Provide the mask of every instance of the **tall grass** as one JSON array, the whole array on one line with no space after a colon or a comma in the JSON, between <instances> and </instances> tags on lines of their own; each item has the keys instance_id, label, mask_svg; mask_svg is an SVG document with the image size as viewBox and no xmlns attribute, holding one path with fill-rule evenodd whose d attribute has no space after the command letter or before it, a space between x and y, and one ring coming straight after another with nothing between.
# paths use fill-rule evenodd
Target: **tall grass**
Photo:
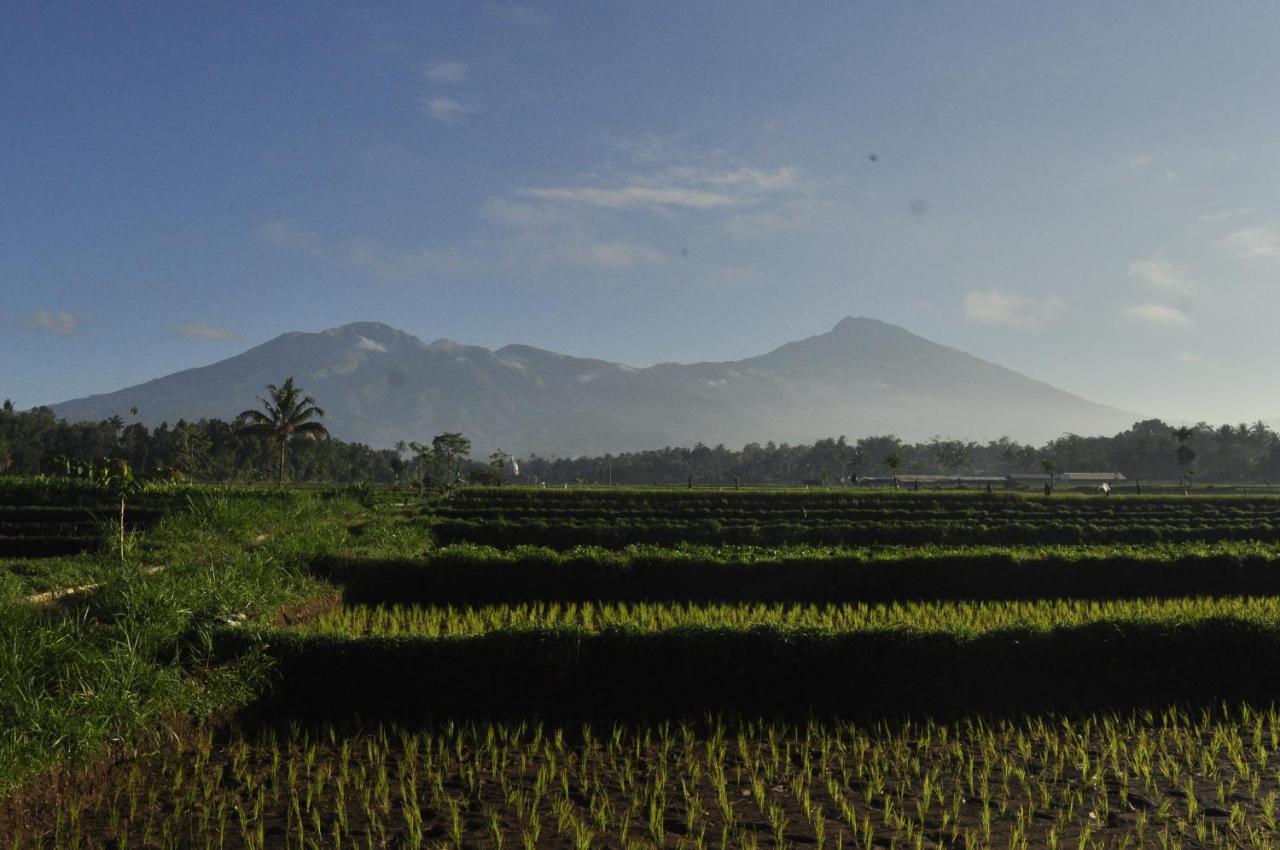
<instances>
[{"instance_id":1,"label":"tall grass","mask_svg":"<svg viewBox=\"0 0 1280 850\"><path fill-rule=\"evenodd\" d=\"M34 610L14 600L0 608L0 789L47 765L84 758L111 743L142 734L158 734L162 718L206 714L216 706L250 698L261 682L262 657L250 652L229 662L214 658L212 634L236 614L264 616L284 602L317 590L305 566L321 552L330 552L345 529L339 518L358 509L347 501L326 501L315 495L283 493L267 496L192 488L183 494L187 508L166 516L138 545L130 560L103 570L101 588L50 610Z\"/></svg>"}]
</instances>

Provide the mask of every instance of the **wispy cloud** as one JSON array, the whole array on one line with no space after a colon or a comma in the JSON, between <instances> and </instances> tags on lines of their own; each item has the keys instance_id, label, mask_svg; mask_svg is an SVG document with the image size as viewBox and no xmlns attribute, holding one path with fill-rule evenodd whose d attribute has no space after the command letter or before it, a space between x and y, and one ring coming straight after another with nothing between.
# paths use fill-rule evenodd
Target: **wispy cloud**
<instances>
[{"instance_id":1,"label":"wispy cloud","mask_svg":"<svg viewBox=\"0 0 1280 850\"><path fill-rule=\"evenodd\" d=\"M1273 259L1280 258L1280 227L1272 226L1257 226L1236 231L1223 238L1221 244L1236 257L1247 259Z\"/></svg>"},{"instance_id":2,"label":"wispy cloud","mask_svg":"<svg viewBox=\"0 0 1280 850\"><path fill-rule=\"evenodd\" d=\"M450 97L438 96L429 99L426 104L427 113L433 118L444 123L456 123L466 116L478 111L476 107L462 103Z\"/></svg>"},{"instance_id":3,"label":"wispy cloud","mask_svg":"<svg viewBox=\"0 0 1280 850\"><path fill-rule=\"evenodd\" d=\"M1187 329L1192 327L1194 323L1190 317L1180 309L1168 305L1153 303L1141 303L1128 306L1123 309L1123 314L1132 321L1157 329Z\"/></svg>"},{"instance_id":4,"label":"wispy cloud","mask_svg":"<svg viewBox=\"0 0 1280 850\"><path fill-rule=\"evenodd\" d=\"M725 212L750 211L766 214L802 193L800 177L792 167L764 168L724 160L722 155L711 155L638 173L606 170L580 183L514 188L508 197L490 198L482 207L482 216L504 231L499 236L507 264L523 266L574 266L601 271L617 271L672 261L679 241L660 249L651 242L654 222L640 220L641 215L685 223L696 215L713 226L722 226ZM657 144L646 147L645 162L663 148Z\"/></svg>"},{"instance_id":5,"label":"wispy cloud","mask_svg":"<svg viewBox=\"0 0 1280 850\"><path fill-rule=\"evenodd\" d=\"M797 187L797 176L793 168L764 169L743 167L724 169L689 166L667 167L649 174L625 175L617 180L618 185L605 186L593 185L526 188L519 191L521 195L551 202L578 204L608 209L672 209L711 210L751 204L766 196L787 192Z\"/></svg>"},{"instance_id":6,"label":"wispy cloud","mask_svg":"<svg viewBox=\"0 0 1280 850\"><path fill-rule=\"evenodd\" d=\"M469 67L465 62L450 61L431 64L426 69L426 76L430 81L442 83L465 83L469 77Z\"/></svg>"},{"instance_id":7,"label":"wispy cloud","mask_svg":"<svg viewBox=\"0 0 1280 850\"><path fill-rule=\"evenodd\" d=\"M242 341L241 335L230 329L211 325L200 322L190 322L176 325L173 330L180 336L188 338L210 341Z\"/></svg>"},{"instance_id":8,"label":"wispy cloud","mask_svg":"<svg viewBox=\"0 0 1280 850\"><path fill-rule=\"evenodd\" d=\"M675 207L685 207L695 209L708 209L731 206L737 203L734 198L722 193L682 187L656 188L635 185L615 188L581 187L536 188L523 190L521 194L544 200L582 204L611 209Z\"/></svg>"},{"instance_id":9,"label":"wispy cloud","mask_svg":"<svg viewBox=\"0 0 1280 850\"><path fill-rule=\"evenodd\" d=\"M72 336L79 330L80 320L75 316L67 312L52 312L44 310L39 310L26 322L30 327L63 336Z\"/></svg>"},{"instance_id":10,"label":"wispy cloud","mask_svg":"<svg viewBox=\"0 0 1280 850\"><path fill-rule=\"evenodd\" d=\"M387 349L385 345L376 341L363 336L359 336L356 347L361 350L383 353L387 353Z\"/></svg>"},{"instance_id":11,"label":"wispy cloud","mask_svg":"<svg viewBox=\"0 0 1280 850\"><path fill-rule=\"evenodd\" d=\"M1056 318L1064 312L1067 302L1058 294L1048 294L1039 298L1031 298L994 289L969 291L964 295L963 304L965 318L970 321L987 324L998 324L1016 327L1024 327L1038 325Z\"/></svg>"},{"instance_id":12,"label":"wispy cloud","mask_svg":"<svg viewBox=\"0 0 1280 850\"><path fill-rule=\"evenodd\" d=\"M1191 352L1182 351L1176 354L1175 359L1180 363L1191 366L1199 366L1205 364L1205 360L1201 355Z\"/></svg>"},{"instance_id":13,"label":"wispy cloud","mask_svg":"<svg viewBox=\"0 0 1280 850\"><path fill-rule=\"evenodd\" d=\"M1185 274L1164 260L1153 259L1132 262L1128 269L1128 276L1136 281L1145 289L1170 296L1189 297L1195 294L1197 287Z\"/></svg>"}]
</instances>

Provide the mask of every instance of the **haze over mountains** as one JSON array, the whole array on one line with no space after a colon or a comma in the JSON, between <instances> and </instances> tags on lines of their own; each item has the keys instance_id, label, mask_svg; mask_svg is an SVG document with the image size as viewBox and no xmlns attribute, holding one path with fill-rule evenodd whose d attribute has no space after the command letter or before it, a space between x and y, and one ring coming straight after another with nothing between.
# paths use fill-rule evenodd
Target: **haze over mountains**
<instances>
[{"instance_id":1,"label":"haze over mountains","mask_svg":"<svg viewBox=\"0 0 1280 850\"><path fill-rule=\"evenodd\" d=\"M212 365L187 370L118 391L51 405L57 414L72 420L99 420L116 415L151 425L206 417L228 419L254 405L266 386L290 375L326 410L325 423L335 437L387 448L400 439L425 441L443 431L461 431L470 437L478 455L500 448L516 454L581 455L703 443L739 447L751 441L806 442L826 436L894 433L911 441L941 436L985 440L1006 434L1022 442L1041 442L1065 433L1111 434L1130 426L1139 416L1086 400L977 357L931 342L896 326L868 318L844 318L830 332L787 344L760 356L732 362L658 365L645 368L564 355L519 344L495 350L443 340L428 343L384 324L360 322L316 333L291 332Z\"/></svg>"}]
</instances>

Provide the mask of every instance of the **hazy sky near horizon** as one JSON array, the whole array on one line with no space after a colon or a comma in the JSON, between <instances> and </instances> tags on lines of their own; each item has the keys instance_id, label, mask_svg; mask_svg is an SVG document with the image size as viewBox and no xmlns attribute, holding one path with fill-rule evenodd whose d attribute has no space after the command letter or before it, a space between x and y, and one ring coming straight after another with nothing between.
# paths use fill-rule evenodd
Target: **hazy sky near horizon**
<instances>
[{"instance_id":1,"label":"hazy sky near horizon","mask_svg":"<svg viewBox=\"0 0 1280 850\"><path fill-rule=\"evenodd\" d=\"M1034 3L462 2L366 3L335 2L79 4L9 0L0 33L0 389L22 408L109 390L226 357L280 334L372 319L418 335L495 347L514 342L629 363L739 359L828 329L846 314L878 317L1084 396L1149 416L1216 422L1280 417L1280 109L1276 108L1278 3Z\"/></svg>"}]
</instances>

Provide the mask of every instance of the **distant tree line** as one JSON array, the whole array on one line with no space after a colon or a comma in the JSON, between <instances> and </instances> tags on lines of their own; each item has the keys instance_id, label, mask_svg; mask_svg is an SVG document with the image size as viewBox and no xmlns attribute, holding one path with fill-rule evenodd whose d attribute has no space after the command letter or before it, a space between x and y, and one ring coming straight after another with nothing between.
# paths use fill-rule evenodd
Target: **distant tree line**
<instances>
[{"instance_id":1,"label":"distant tree line","mask_svg":"<svg viewBox=\"0 0 1280 850\"><path fill-rule=\"evenodd\" d=\"M161 424L153 429L115 417L99 422L68 422L58 419L47 407L19 413L8 401L0 410L0 474L74 474L76 467L117 459L124 460L138 473L161 474L206 481L276 481L280 476L280 443L269 433L250 433L233 423L215 419ZM291 481L348 483L362 481L394 483L404 464L394 450L375 450L366 445L333 439L320 441L294 440L287 456L284 477Z\"/></svg>"},{"instance_id":2,"label":"distant tree line","mask_svg":"<svg viewBox=\"0 0 1280 850\"><path fill-rule=\"evenodd\" d=\"M1152 418L1112 437L1085 437L1068 433L1039 447L1003 438L982 443L937 438L910 444L892 435L823 439L811 444L751 443L740 449L702 445L573 458L548 458L535 455L518 458L521 482L647 484L753 484L836 483L850 479L908 474L999 475L1017 471L1040 472L1047 462L1056 471L1121 472L1130 478L1211 482L1280 481L1280 436L1264 423L1212 426L1205 423L1179 428ZM99 422L66 422L47 408L19 411L7 400L0 409L0 474L68 474L80 465L123 459L138 473L158 473L205 481L273 481L280 478L280 442L267 433L255 433L223 420L180 421L152 428L116 417ZM462 434L441 434L425 443L403 442L388 450L336 439L291 441L283 479L296 482L453 483L460 480L482 483L510 481L510 457L497 451L485 461L470 458L470 443Z\"/></svg>"},{"instance_id":3,"label":"distant tree line","mask_svg":"<svg viewBox=\"0 0 1280 850\"><path fill-rule=\"evenodd\" d=\"M851 441L844 437L823 439L811 444L750 443L740 450L704 445L590 457L549 459L535 455L519 461L527 474L543 481L631 484L709 484L784 484L805 482L831 484L856 478L890 477L894 474L1003 475L1013 472L1120 472L1132 479L1213 482L1280 481L1280 437L1264 423L1214 426L1203 423L1180 429L1155 419L1135 423L1130 429L1110 437L1086 437L1068 433L1041 446L1020 443L1005 437L984 443L937 438L910 444L892 435L868 436Z\"/></svg>"}]
</instances>

